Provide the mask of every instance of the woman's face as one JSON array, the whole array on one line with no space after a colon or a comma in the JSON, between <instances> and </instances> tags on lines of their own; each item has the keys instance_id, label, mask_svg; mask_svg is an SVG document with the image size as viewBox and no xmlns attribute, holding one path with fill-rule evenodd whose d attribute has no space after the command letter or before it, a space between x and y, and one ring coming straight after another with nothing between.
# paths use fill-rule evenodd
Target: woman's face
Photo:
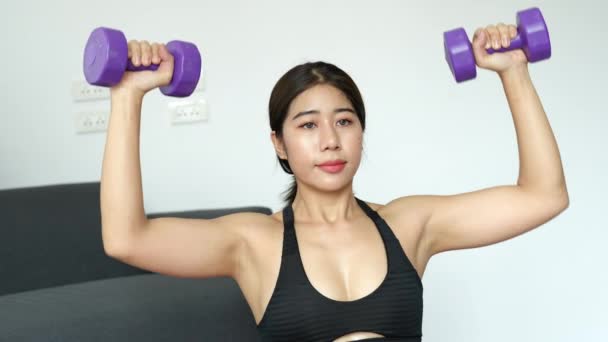
<instances>
[{"instance_id":1,"label":"woman's face","mask_svg":"<svg viewBox=\"0 0 608 342\"><path fill-rule=\"evenodd\" d=\"M272 139L279 157L288 160L291 169L298 180L309 186L326 191L338 190L351 183L360 163L363 134L361 124L351 103L341 91L330 85L322 84L313 87L303 92L294 99L290 105L287 116L283 124L283 136L281 140L272 132ZM323 165L327 163L338 165Z\"/></svg>"}]
</instances>

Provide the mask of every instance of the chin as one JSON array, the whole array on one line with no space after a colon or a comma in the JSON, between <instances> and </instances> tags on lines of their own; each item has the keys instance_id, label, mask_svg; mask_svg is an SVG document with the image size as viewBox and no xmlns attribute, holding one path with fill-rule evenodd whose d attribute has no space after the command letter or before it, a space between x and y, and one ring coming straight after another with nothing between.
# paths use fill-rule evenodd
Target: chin
<instances>
[{"instance_id":1,"label":"chin","mask_svg":"<svg viewBox=\"0 0 608 342\"><path fill-rule=\"evenodd\" d=\"M350 186L354 180L351 174L341 173L336 175L330 175L331 177L330 179L326 178L322 180L318 178L314 180L312 185L317 188L323 191L333 192L338 191Z\"/></svg>"}]
</instances>

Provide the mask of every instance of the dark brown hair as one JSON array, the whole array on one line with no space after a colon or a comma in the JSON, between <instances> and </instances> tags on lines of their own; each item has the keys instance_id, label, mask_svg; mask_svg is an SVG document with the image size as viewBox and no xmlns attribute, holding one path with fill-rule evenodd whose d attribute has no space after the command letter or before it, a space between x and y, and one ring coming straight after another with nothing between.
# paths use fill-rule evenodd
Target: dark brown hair
<instances>
[{"instance_id":1,"label":"dark brown hair","mask_svg":"<svg viewBox=\"0 0 608 342\"><path fill-rule=\"evenodd\" d=\"M365 130L365 108L361 95L357 86L348 74L333 64L317 61L319 62L310 62L295 66L284 74L278 81L272 90L269 102L269 116L271 129L276 132L278 138L283 138L283 125L288 113L288 110L291 103L299 94L316 85L323 84L327 84L333 86L341 91L349 100L354 108L356 114L359 119L363 130ZM294 201L297 191L297 184L294 176L292 184L284 193L283 199L290 205ZM278 161L285 172L294 175L287 160L281 159L277 156Z\"/></svg>"}]
</instances>

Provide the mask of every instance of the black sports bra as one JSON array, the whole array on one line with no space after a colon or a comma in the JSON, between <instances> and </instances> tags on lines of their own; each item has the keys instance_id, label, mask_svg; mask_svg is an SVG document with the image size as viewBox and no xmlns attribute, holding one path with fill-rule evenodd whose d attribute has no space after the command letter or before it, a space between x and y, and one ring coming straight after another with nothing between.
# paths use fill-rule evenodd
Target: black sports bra
<instances>
[{"instance_id":1,"label":"black sports bra","mask_svg":"<svg viewBox=\"0 0 608 342\"><path fill-rule=\"evenodd\" d=\"M420 342L422 334L423 298L423 286L419 276L404 252L399 241L385 221L363 201L356 198L359 205L374 223L382 238L387 256L388 268L387 275L379 287L365 297L352 301L335 301L319 293L312 285L307 278L300 255L294 225L294 217L291 205L283 209L284 233L281 264L277 282L266 310L258 326L258 330L262 341L331 341L353 332L362 331L377 333L386 337L366 339L361 341L397 341Z\"/></svg>"}]
</instances>

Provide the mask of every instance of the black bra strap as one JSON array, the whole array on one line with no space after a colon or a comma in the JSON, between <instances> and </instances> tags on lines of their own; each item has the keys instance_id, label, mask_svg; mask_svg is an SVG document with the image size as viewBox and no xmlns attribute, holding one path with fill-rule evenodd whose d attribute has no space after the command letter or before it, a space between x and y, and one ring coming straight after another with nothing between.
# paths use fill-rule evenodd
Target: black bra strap
<instances>
[{"instance_id":1,"label":"black bra strap","mask_svg":"<svg viewBox=\"0 0 608 342\"><path fill-rule=\"evenodd\" d=\"M355 197L360 206L373 221L378 221L376 220L380 217L379 216L377 213L377 212L367 205L367 203L362 200L358 199L360 198Z\"/></svg>"}]
</instances>

